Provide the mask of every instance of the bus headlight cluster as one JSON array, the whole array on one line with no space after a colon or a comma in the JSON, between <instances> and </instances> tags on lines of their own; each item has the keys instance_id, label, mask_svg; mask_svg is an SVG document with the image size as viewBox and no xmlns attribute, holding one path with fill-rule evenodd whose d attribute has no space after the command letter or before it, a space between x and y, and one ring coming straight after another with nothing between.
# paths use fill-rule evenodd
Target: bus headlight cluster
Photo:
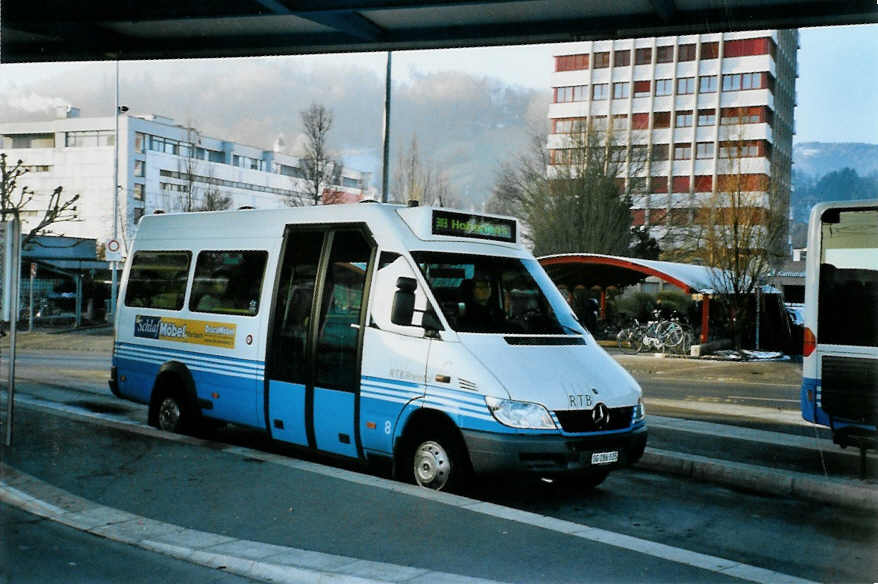
<instances>
[{"instance_id":1,"label":"bus headlight cluster","mask_svg":"<svg viewBox=\"0 0 878 584\"><path fill-rule=\"evenodd\" d=\"M486 395L485 399L488 407L497 421L504 425L516 428L539 429L557 429L547 409L540 404L490 397Z\"/></svg>"},{"instance_id":2,"label":"bus headlight cluster","mask_svg":"<svg viewBox=\"0 0 878 584\"><path fill-rule=\"evenodd\" d=\"M643 420L646 416L645 406L644 405L642 399L638 399L637 405L636 405L634 413L634 420Z\"/></svg>"}]
</instances>

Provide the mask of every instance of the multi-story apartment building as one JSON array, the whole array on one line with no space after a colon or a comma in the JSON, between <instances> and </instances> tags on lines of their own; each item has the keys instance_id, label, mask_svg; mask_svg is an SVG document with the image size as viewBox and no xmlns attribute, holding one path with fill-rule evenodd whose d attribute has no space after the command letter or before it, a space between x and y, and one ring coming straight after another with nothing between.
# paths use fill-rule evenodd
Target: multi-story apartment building
<instances>
[{"instance_id":1,"label":"multi-story apartment building","mask_svg":"<svg viewBox=\"0 0 878 584\"><path fill-rule=\"evenodd\" d=\"M133 236L141 216L159 211L199 210L216 206L217 201L225 199L227 207L279 208L289 204L308 204L308 187L298 158L273 150L268 150L203 135L196 129L176 124L173 119L152 115L122 115L118 119L119 234L128 241ZM56 120L0 123L0 152L7 153L7 164L14 164L19 158L30 171L19 180L19 186L27 185L36 195L21 219L25 230L29 220L44 209L50 193L60 184L66 197L78 194L76 221L54 225L54 231L71 237L94 238L103 243L113 235L113 185L115 117L82 118L76 108L59 108ZM374 196L369 174L341 167L334 184L326 186L324 197L332 202L351 202Z\"/></svg>"},{"instance_id":2,"label":"multi-story apartment building","mask_svg":"<svg viewBox=\"0 0 878 584\"><path fill-rule=\"evenodd\" d=\"M638 179L632 194L632 224L647 226L665 249L679 246L684 228L698 219L698 209L709 203L715 192L726 192L732 182L746 192L777 194L783 201L789 199L797 65L798 32L794 30L755 31L586 42L555 56L555 71L552 76L553 102L550 106L550 169L569 160L570 134L585 128L605 130L611 137L615 157L625 161L619 174L620 187L630 188L632 179Z\"/></svg>"}]
</instances>

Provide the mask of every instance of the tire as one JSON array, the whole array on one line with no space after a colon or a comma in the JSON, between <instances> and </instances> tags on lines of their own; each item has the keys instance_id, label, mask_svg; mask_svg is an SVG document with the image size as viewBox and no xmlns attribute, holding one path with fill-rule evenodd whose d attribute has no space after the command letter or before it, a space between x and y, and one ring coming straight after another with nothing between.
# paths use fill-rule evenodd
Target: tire
<instances>
[{"instance_id":1,"label":"tire","mask_svg":"<svg viewBox=\"0 0 878 584\"><path fill-rule=\"evenodd\" d=\"M465 451L460 439L448 430L438 428L418 433L409 443L409 447L403 461L404 478L409 482L430 489L457 492L468 483L471 473Z\"/></svg>"},{"instance_id":2,"label":"tire","mask_svg":"<svg viewBox=\"0 0 878 584\"><path fill-rule=\"evenodd\" d=\"M635 338L637 335L637 329L632 327L623 329L617 334L617 343L619 350L626 354L634 354L638 352L635 346Z\"/></svg>"},{"instance_id":3,"label":"tire","mask_svg":"<svg viewBox=\"0 0 878 584\"><path fill-rule=\"evenodd\" d=\"M186 433L191 429L192 423L192 415L185 401L180 398L179 394L171 392L163 392L156 400L154 405L155 409L154 414L150 416L154 421L157 428L164 431L175 433Z\"/></svg>"}]
</instances>

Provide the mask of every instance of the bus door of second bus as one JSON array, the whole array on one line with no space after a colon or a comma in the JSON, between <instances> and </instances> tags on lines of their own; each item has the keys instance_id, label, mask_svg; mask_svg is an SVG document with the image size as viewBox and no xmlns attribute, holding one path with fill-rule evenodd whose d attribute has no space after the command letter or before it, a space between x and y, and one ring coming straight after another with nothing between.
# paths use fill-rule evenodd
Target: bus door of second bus
<instances>
[{"instance_id":1,"label":"bus door of second bus","mask_svg":"<svg viewBox=\"0 0 878 584\"><path fill-rule=\"evenodd\" d=\"M323 451L357 458L361 452L360 438L357 432L363 331L370 270L376 247L365 227L324 227L319 229L289 226L285 232L266 362L266 421L273 438Z\"/></svg>"}]
</instances>

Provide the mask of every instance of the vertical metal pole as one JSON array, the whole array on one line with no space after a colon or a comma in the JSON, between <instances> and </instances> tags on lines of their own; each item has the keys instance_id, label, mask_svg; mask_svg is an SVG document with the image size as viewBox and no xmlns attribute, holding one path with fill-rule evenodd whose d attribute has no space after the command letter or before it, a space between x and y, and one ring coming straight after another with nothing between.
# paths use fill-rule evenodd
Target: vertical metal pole
<instances>
[{"instance_id":1,"label":"vertical metal pole","mask_svg":"<svg viewBox=\"0 0 878 584\"><path fill-rule=\"evenodd\" d=\"M10 332L8 384L6 424L4 442L7 447L12 446L12 439L14 404L15 376L16 342L16 332L19 308L20 256L20 249L21 243L19 218L15 217L9 224L7 231L7 236L11 241L11 257L7 266L8 274L6 281L10 287Z\"/></svg>"},{"instance_id":2,"label":"vertical metal pole","mask_svg":"<svg viewBox=\"0 0 878 584\"><path fill-rule=\"evenodd\" d=\"M761 303L761 286L757 286L755 295L756 301L756 319L755 342L755 348L758 352L760 349L760 325Z\"/></svg>"},{"instance_id":3,"label":"vertical metal pole","mask_svg":"<svg viewBox=\"0 0 878 584\"><path fill-rule=\"evenodd\" d=\"M383 146L382 192L381 201L385 203L388 201L389 167L390 137L391 94L391 76L392 54L389 50L387 53L384 113Z\"/></svg>"},{"instance_id":4,"label":"vertical metal pole","mask_svg":"<svg viewBox=\"0 0 878 584\"><path fill-rule=\"evenodd\" d=\"M29 300L28 323L28 332L33 332L34 312L34 286L35 272L34 268L35 264L31 264L30 270L29 285Z\"/></svg>"},{"instance_id":5,"label":"vertical metal pole","mask_svg":"<svg viewBox=\"0 0 878 584\"><path fill-rule=\"evenodd\" d=\"M118 241L118 168L119 148L118 144L119 138L119 63L117 58L115 65L115 102L114 113L115 123L114 146L113 171L112 185L113 185L112 195L113 205L113 239ZM115 321L118 285L117 272L117 262L113 261L111 265L112 279L111 286L110 311Z\"/></svg>"},{"instance_id":6,"label":"vertical metal pole","mask_svg":"<svg viewBox=\"0 0 878 584\"><path fill-rule=\"evenodd\" d=\"M82 325L82 275L80 274L75 275L76 281L76 290L75 297L76 295L75 320L75 327L78 328Z\"/></svg>"}]
</instances>

